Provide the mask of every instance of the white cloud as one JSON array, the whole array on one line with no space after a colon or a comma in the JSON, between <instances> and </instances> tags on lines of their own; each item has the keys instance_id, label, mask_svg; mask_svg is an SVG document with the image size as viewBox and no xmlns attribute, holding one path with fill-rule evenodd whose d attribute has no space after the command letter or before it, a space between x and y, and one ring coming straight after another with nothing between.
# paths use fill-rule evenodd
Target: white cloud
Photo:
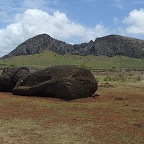
<instances>
[{"instance_id":1,"label":"white cloud","mask_svg":"<svg viewBox=\"0 0 144 144\"><path fill-rule=\"evenodd\" d=\"M17 14L15 17L15 22L10 24L6 28L2 29L0 29L0 54L2 57L2 51L6 53L5 54L9 52L14 49L17 45L21 43L25 40L38 34L46 33L47 34L55 38L71 43L77 43L86 42L92 39L93 41L96 37L103 36L109 34L109 30L102 25L103 24L98 24L93 28L89 28L77 23L70 21L66 14L61 12L57 11L52 14L50 14L44 11L36 9L30 9L26 10L23 14Z\"/></svg>"},{"instance_id":2,"label":"white cloud","mask_svg":"<svg viewBox=\"0 0 144 144\"><path fill-rule=\"evenodd\" d=\"M119 23L119 19L116 17L115 16L113 20L114 24L118 24Z\"/></svg>"},{"instance_id":3,"label":"white cloud","mask_svg":"<svg viewBox=\"0 0 144 144\"><path fill-rule=\"evenodd\" d=\"M123 23L127 24L126 32L130 34L144 34L144 9L141 9L139 10L136 9L130 12L128 17L125 17L124 21L123 19Z\"/></svg>"},{"instance_id":4,"label":"white cloud","mask_svg":"<svg viewBox=\"0 0 144 144\"><path fill-rule=\"evenodd\" d=\"M61 6L61 2L58 0L53 0L55 1L51 0L0 0L0 22L6 24L8 24L14 22L13 19L15 15L16 14L18 13L22 13L28 9L41 9L49 12L53 12L57 10L57 8Z\"/></svg>"},{"instance_id":5,"label":"white cloud","mask_svg":"<svg viewBox=\"0 0 144 144\"><path fill-rule=\"evenodd\" d=\"M119 8L120 9L124 9L124 4L125 6L124 0L113 0L113 2L112 6L115 7Z\"/></svg>"}]
</instances>

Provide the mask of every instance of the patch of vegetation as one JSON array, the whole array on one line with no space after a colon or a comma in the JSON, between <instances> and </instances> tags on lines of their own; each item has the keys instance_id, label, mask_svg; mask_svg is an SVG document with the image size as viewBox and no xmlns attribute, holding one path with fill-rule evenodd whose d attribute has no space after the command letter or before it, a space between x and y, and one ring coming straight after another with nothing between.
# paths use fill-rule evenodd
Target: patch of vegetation
<instances>
[{"instance_id":1,"label":"patch of vegetation","mask_svg":"<svg viewBox=\"0 0 144 144\"><path fill-rule=\"evenodd\" d=\"M93 76L94 74L97 79L97 81L101 83L102 81L102 83L104 82L108 83L106 82L116 82L114 83L123 82L131 82L133 83L142 81L141 82L144 80L144 69L124 69L120 70L116 69L115 70L109 69L110 70L102 69L100 70L93 70L93 72L92 70Z\"/></svg>"},{"instance_id":2,"label":"patch of vegetation","mask_svg":"<svg viewBox=\"0 0 144 144\"><path fill-rule=\"evenodd\" d=\"M113 57L99 56L95 56L91 55L87 56L71 55L68 54L64 55L60 55L55 53L51 51L46 51L40 54L28 55L27 55L12 57L8 59L0 60L0 68L7 66L26 66L36 68L43 68L55 65L75 65L84 67L90 69L108 69L115 68L119 69L126 68L144 68L144 60L120 56Z\"/></svg>"}]
</instances>

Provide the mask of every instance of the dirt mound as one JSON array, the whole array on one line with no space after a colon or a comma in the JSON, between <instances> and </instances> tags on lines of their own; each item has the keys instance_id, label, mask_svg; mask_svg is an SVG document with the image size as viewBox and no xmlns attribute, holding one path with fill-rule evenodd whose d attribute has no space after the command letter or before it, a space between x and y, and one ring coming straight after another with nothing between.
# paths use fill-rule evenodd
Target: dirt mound
<instances>
[{"instance_id":1,"label":"dirt mound","mask_svg":"<svg viewBox=\"0 0 144 144\"><path fill-rule=\"evenodd\" d=\"M24 95L34 95L52 97L56 97L64 99L73 99L87 97L91 96L97 89L97 83L93 75L87 70L79 67L73 66L56 66L52 67L37 71L33 73L32 73L22 80L19 81L13 90L14 95L15 94Z\"/></svg>"},{"instance_id":2,"label":"dirt mound","mask_svg":"<svg viewBox=\"0 0 144 144\"><path fill-rule=\"evenodd\" d=\"M7 92L13 91L12 90L15 86L19 79L20 79L27 76L28 74L29 76L29 72L28 68L24 67L16 68L5 67L2 72L0 78L0 91Z\"/></svg>"}]
</instances>

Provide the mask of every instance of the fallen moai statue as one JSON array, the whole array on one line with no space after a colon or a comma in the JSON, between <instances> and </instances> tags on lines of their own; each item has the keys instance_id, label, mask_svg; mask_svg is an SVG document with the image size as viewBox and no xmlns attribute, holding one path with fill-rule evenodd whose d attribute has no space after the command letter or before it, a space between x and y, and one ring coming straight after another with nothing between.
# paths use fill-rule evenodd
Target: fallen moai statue
<instances>
[{"instance_id":1,"label":"fallen moai statue","mask_svg":"<svg viewBox=\"0 0 144 144\"><path fill-rule=\"evenodd\" d=\"M24 78L30 73L28 68L24 67L16 68L5 67L2 72L0 78L0 91L3 92L11 92L12 90L15 86L19 79Z\"/></svg>"},{"instance_id":2,"label":"fallen moai statue","mask_svg":"<svg viewBox=\"0 0 144 144\"><path fill-rule=\"evenodd\" d=\"M74 66L56 66L52 67L41 70L36 71L30 74L22 79L19 80L16 85L13 89L12 92L15 94L19 95L36 96L40 96L55 97L67 100L75 99L80 98L88 97L92 95L97 89L97 83L94 76L92 75L90 71L83 68L78 67Z\"/></svg>"}]
</instances>

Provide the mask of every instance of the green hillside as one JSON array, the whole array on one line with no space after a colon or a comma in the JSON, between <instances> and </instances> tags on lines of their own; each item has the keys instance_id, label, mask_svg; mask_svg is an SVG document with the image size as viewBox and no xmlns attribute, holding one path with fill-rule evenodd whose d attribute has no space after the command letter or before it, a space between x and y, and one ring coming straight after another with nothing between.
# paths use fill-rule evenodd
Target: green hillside
<instances>
[{"instance_id":1,"label":"green hillside","mask_svg":"<svg viewBox=\"0 0 144 144\"><path fill-rule=\"evenodd\" d=\"M27 55L12 57L8 59L1 59L0 62L0 68L4 67L5 66L14 66L12 67L19 66L26 66L38 68L42 68L51 66L56 65L76 65L86 67L92 69L108 69L113 67L121 69L122 68L144 68L144 59L139 59L131 58L120 56L111 57L101 56L94 56L90 55L88 56L70 55L66 54L67 55L59 55L51 51L46 51L40 54L28 55Z\"/></svg>"}]
</instances>

